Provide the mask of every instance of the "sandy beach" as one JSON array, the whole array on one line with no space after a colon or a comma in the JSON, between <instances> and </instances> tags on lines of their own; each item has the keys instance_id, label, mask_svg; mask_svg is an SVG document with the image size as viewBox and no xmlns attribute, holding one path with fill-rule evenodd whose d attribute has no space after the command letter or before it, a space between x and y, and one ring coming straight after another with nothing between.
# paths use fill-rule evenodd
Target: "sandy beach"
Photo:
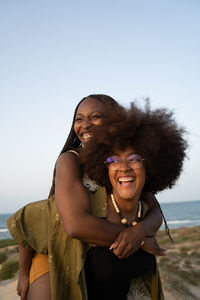
<instances>
[{"instance_id":1,"label":"sandy beach","mask_svg":"<svg viewBox=\"0 0 200 300\"><path fill-rule=\"evenodd\" d=\"M21 298L17 295L16 291L17 279L7 279L9 280L0 281L0 300L18 300Z\"/></svg>"},{"instance_id":2,"label":"sandy beach","mask_svg":"<svg viewBox=\"0 0 200 300\"><path fill-rule=\"evenodd\" d=\"M200 226L189 228L182 228L170 230L174 243L172 244L170 240L166 235L164 231L160 231L157 236L161 247L164 247L168 249L168 253L166 257L158 257L157 260L162 281L165 298L165 300L200 300L200 285L199 281L200 275ZM0 281L0 300L18 300L21 298L17 296L16 290L17 280L15 274L15 278L6 280Z\"/></svg>"}]
</instances>

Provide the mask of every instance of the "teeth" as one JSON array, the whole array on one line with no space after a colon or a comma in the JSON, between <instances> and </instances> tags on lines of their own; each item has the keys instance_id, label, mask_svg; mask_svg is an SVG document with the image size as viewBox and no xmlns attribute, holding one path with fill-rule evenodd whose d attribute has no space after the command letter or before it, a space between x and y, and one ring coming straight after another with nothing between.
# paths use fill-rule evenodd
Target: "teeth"
<instances>
[{"instance_id":1,"label":"teeth","mask_svg":"<svg viewBox=\"0 0 200 300\"><path fill-rule=\"evenodd\" d=\"M88 133L84 133L83 136L84 139L88 139L92 137L92 134Z\"/></svg>"},{"instance_id":2,"label":"teeth","mask_svg":"<svg viewBox=\"0 0 200 300\"><path fill-rule=\"evenodd\" d=\"M121 182L125 182L132 181L135 179L132 177L122 177L124 178L119 178L120 183Z\"/></svg>"}]
</instances>

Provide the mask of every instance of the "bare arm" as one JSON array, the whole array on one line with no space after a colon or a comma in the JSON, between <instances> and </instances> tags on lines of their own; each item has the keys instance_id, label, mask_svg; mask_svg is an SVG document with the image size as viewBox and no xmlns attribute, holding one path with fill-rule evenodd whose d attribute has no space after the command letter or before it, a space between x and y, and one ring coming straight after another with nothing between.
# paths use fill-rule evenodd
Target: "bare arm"
<instances>
[{"instance_id":1,"label":"bare arm","mask_svg":"<svg viewBox=\"0 0 200 300\"><path fill-rule=\"evenodd\" d=\"M148 212L144 219L140 222L143 225L145 236L154 236L159 229L162 224L163 220L163 218L158 204L155 197L152 193L143 192L142 197L142 198L148 205Z\"/></svg>"},{"instance_id":2,"label":"bare arm","mask_svg":"<svg viewBox=\"0 0 200 300\"><path fill-rule=\"evenodd\" d=\"M158 256L166 256L167 254L167 249L165 248L160 248L160 247L156 238L154 237L148 237L150 238L145 238L144 243L141 248L145 251L151 254Z\"/></svg>"},{"instance_id":3,"label":"bare arm","mask_svg":"<svg viewBox=\"0 0 200 300\"><path fill-rule=\"evenodd\" d=\"M29 274L30 268L32 261L33 254L33 250L22 247L24 246L19 245L19 274L17 286L17 293L20 297L21 300L26 300L29 286Z\"/></svg>"},{"instance_id":4,"label":"bare arm","mask_svg":"<svg viewBox=\"0 0 200 300\"><path fill-rule=\"evenodd\" d=\"M82 183L81 177L81 168L79 158L72 153L67 152L62 155L58 158L56 169L55 188L55 198L57 207L63 222L64 228L68 235L72 237L89 243L93 243L100 246L108 246L115 240L117 236L124 228L122 225L112 223L97 217L91 215L90 211L88 194Z\"/></svg>"}]
</instances>

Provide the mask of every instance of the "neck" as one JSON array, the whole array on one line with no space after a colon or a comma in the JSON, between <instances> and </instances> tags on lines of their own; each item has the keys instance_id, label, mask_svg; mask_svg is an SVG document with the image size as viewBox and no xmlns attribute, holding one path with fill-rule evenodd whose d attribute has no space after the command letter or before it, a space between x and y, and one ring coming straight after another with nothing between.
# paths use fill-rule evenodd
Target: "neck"
<instances>
[{"instance_id":1,"label":"neck","mask_svg":"<svg viewBox=\"0 0 200 300\"><path fill-rule=\"evenodd\" d=\"M128 215L128 214L132 214L133 212L137 210L138 205L139 197L135 197L130 199L121 199L118 194L116 194L113 190L113 194L116 202L121 212L122 212Z\"/></svg>"}]
</instances>

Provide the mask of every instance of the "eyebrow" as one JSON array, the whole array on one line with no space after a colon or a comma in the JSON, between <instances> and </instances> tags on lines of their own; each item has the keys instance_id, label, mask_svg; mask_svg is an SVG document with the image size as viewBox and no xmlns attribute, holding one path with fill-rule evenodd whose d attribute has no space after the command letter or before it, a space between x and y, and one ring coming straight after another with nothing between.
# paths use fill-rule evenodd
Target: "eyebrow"
<instances>
[{"instance_id":1,"label":"eyebrow","mask_svg":"<svg viewBox=\"0 0 200 300\"><path fill-rule=\"evenodd\" d=\"M127 155L127 156L134 155L139 155L139 154L132 152L128 154ZM111 155L111 157L114 156L119 156L119 154L115 154Z\"/></svg>"},{"instance_id":2,"label":"eyebrow","mask_svg":"<svg viewBox=\"0 0 200 300\"><path fill-rule=\"evenodd\" d=\"M104 114L102 112L98 111L94 111L89 114L90 115L94 113L99 113ZM77 113L76 116L79 115L84 115L81 113Z\"/></svg>"}]
</instances>

